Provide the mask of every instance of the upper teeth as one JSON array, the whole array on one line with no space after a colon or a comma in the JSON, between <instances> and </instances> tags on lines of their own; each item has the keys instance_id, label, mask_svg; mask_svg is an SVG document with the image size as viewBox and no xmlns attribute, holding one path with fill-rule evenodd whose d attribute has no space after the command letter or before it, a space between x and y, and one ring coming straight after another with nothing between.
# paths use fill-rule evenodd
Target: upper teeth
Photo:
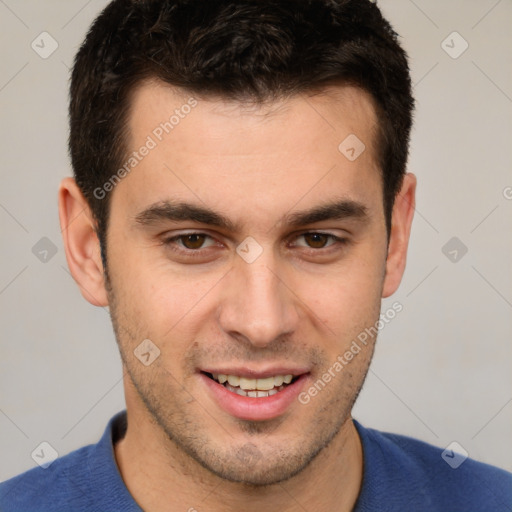
<instances>
[{"instance_id":1,"label":"upper teeth","mask_svg":"<svg viewBox=\"0 0 512 512\"><path fill-rule=\"evenodd\" d=\"M293 375L281 375L260 379L254 379L241 377L233 375L217 374L212 374L214 379L223 384L227 381L231 386L240 388L246 390L258 390L267 391L280 386L284 383L289 384L293 378Z\"/></svg>"}]
</instances>

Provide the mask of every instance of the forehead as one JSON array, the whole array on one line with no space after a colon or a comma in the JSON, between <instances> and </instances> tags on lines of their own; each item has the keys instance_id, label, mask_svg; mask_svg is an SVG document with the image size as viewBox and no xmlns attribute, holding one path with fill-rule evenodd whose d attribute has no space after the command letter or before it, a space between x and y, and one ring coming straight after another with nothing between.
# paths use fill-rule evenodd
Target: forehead
<instances>
[{"instance_id":1,"label":"forehead","mask_svg":"<svg viewBox=\"0 0 512 512\"><path fill-rule=\"evenodd\" d=\"M203 98L158 82L146 82L133 93L128 126L129 154L138 153L137 161L117 188L113 200L119 195L136 210L151 204L171 200L202 203L218 210L231 211L240 218L251 213L255 221L291 210L296 203L306 207L332 197L370 203L381 196L381 178L374 156L376 117L372 101L368 93L352 87L331 87L315 94L302 94L262 105L242 103L214 97Z\"/></svg>"},{"instance_id":2,"label":"forehead","mask_svg":"<svg viewBox=\"0 0 512 512\"><path fill-rule=\"evenodd\" d=\"M129 132L131 144L136 143L141 136L152 134L159 139L161 135L169 143L181 135L187 135L186 126L177 127L185 117L192 117L187 123L197 129L203 120L210 124L210 128L201 125L200 135L215 135L214 130L218 128L237 130L241 128L246 132L256 129L262 136L264 127L275 127L281 131L280 136L285 135L280 124L295 122L295 126L288 125L287 133L296 141L305 138L332 136L335 142L350 129L364 139L367 146L374 146L373 134L377 121L373 98L364 90L351 86L329 86L314 92L307 92L276 100L258 104L248 100L243 102L232 100L217 96L201 96L156 80L149 80L141 83L134 90L130 98ZM222 153L230 153L232 148L227 140ZM250 139L244 143L244 149L251 149ZM294 126L302 128L301 134ZM256 145L256 151L262 149Z\"/></svg>"}]
</instances>

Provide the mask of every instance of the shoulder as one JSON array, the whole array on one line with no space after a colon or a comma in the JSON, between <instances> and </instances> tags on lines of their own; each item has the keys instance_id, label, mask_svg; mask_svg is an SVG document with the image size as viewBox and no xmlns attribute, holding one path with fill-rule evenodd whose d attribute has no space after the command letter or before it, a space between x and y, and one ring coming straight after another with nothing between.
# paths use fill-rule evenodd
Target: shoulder
<instances>
[{"instance_id":1,"label":"shoulder","mask_svg":"<svg viewBox=\"0 0 512 512\"><path fill-rule=\"evenodd\" d=\"M364 469L363 484L356 511L369 510L380 502L379 510L400 510L407 509L435 511L448 510L454 511L479 510L510 511L512 504L512 474L499 468L473 460L452 450L446 450L407 436L382 432L364 427L357 422L354 422L361 438L364 456Z\"/></svg>"},{"instance_id":2,"label":"shoulder","mask_svg":"<svg viewBox=\"0 0 512 512\"><path fill-rule=\"evenodd\" d=\"M89 462L94 445L88 445L56 460L47 467L36 467L25 472L0 484L0 509L7 511L38 510L36 511L51 510L63 510L71 504L76 503L83 503L86 498L82 489L87 486L90 469Z\"/></svg>"},{"instance_id":3,"label":"shoulder","mask_svg":"<svg viewBox=\"0 0 512 512\"><path fill-rule=\"evenodd\" d=\"M102 437L98 443L85 446L57 459L45 468L37 467L23 473L0 484L0 511L5 512L58 512L103 510L120 511L141 511L124 485L116 464L113 446L114 440L125 427L126 418L124 410L112 418L106 428Z\"/></svg>"}]
</instances>

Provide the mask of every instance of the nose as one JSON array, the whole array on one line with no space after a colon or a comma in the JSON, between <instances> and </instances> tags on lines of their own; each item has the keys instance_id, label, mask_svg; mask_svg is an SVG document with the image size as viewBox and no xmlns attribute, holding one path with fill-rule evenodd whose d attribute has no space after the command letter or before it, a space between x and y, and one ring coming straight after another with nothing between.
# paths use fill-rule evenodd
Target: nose
<instances>
[{"instance_id":1,"label":"nose","mask_svg":"<svg viewBox=\"0 0 512 512\"><path fill-rule=\"evenodd\" d=\"M235 263L224 284L219 315L219 323L224 332L236 338L242 338L255 347L263 348L281 337L290 334L296 330L299 318L295 302L295 296L285 283L284 276L275 263L272 255L265 256L265 251L256 262L248 263L240 258Z\"/></svg>"}]
</instances>

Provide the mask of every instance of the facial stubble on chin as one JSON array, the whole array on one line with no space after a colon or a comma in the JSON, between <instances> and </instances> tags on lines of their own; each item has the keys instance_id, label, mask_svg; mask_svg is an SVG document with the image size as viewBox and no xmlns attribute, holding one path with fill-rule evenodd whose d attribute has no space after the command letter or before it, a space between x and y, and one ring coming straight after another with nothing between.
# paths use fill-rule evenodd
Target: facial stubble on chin
<instances>
[{"instance_id":1,"label":"facial stubble on chin","mask_svg":"<svg viewBox=\"0 0 512 512\"><path fill-rule=\"evenodd\" d=\"M326 450L340 432L343 426L350 418L350 413L365 380L373 353L373 346L365 367L361 368L363 375L352 376L349 369L344 369L350 378L348 384L360 382L359 386L342 386L342 378L336 389L332 389L330 399L315 413L315 421L306 426L294 452L286 444L279 450L264 454L258 445L264 450L265 438L278 431L280 426L286 422L286 417L263 421L253 421L235 420L238 429L250 438L242 446L235 447L235 441L231 446L220 449L214 446L206 433L197 429L192 415L183 410L169 410L169 401L153 393L154 388L151 381L138 372L128 358L138 339L122 320L123 316L115 289L106 271L105 284L108 295L111 320L125 370L141 402L145 407L151 422L159 427L174 449L168 450L170 457L175 458L177 452L187 474L195 474L193 465L198 464L212 474L226 481L239 483L248 487L259 488L273 485L286 481L304 471L320 454ZM197 400L190 395L183 400L184 408ZM206 426L211 418L206 418Z\"/></svg>"}]
</instances>

